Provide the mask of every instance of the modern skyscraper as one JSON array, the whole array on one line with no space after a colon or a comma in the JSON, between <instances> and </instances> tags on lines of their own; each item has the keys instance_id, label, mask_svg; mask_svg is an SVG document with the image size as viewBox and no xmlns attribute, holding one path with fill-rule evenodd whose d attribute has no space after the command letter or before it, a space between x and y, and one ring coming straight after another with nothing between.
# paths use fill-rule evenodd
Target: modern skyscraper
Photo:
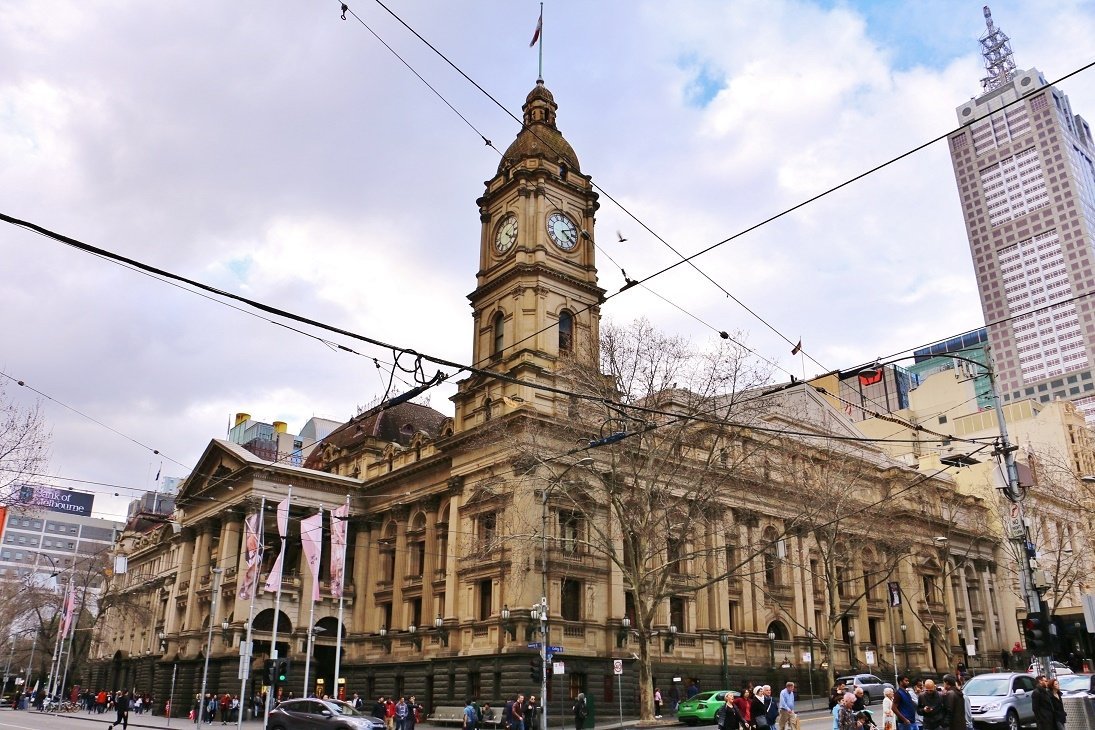
<instances>
[{"instance_id":1,"label":"modern skyscraper","mask_svg":"<svg viewBox=\"0 0 1095 730\"><path fill-rule=\"evenodd\" d=\"M1088 122L1072 112L1067 95L1048 83L1037 69L1017 70L1007 36L995 26L987 5L984 9L987 30L980 40L986 68L982 94L956 108L961 130L949 136L951 155L1000 390L1005 401L1034 397L1045 403L1055 398L1072 399L1090 424L1095 422L1095 300L1084 296L1095 291L1095 147Z\"/></svg>"}]
</instances>

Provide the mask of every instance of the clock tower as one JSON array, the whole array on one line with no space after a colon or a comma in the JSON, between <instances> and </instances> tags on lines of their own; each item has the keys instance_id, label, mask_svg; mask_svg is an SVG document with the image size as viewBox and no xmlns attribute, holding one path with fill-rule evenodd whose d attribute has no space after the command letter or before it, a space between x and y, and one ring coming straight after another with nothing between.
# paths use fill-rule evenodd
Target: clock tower
<instances>
[{"instance_id":1,"label":"clock tower","mask_svg":"<svg viewBox=\"0 0 1095 730\"><path fill-rule=\"evenodd\" d=\"M503 156L495 176L486 182L485 194L477 200L481 222L480 263L476 289L468 296L473 310L473 364L531 382L560 386L555 375L561 359L576 355L597 355L599 308L604 292L597 284L594 242L594 216L599 204L589 176L583 175L575 152L556 127L557 103L540 79L523 104L523 128ZM518 408L532 408L545 415L565 417L570 404L568 397L476 375L463 380L454 396L456 431L468 429Z\"/></svg>"}]
</instances>

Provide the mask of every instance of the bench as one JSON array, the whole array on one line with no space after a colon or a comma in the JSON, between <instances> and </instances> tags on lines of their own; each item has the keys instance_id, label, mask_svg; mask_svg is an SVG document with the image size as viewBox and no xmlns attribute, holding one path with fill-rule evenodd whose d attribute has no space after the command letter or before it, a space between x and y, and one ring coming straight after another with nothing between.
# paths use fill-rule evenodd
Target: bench
<instances>
[{"instance_id":1,"label":"bench","mask_svg":"<svg viewBox=\"0 0 1095 730\"><path fill-rule=\"evenodd\" d=\"M440 724L449 723L462 724L464 715L464 705L438 705L427 718L428 722ZM481 703L480 707L483 709L482 725L497 728L501 726L500 712L492 702L487 710L487 703Z\"/></svg>"}]
</instances>

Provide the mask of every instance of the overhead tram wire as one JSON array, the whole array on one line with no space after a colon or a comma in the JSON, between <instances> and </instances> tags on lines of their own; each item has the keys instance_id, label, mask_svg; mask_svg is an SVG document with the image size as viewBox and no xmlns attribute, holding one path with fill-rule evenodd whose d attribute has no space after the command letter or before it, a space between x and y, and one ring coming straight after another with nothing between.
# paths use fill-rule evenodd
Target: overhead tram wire
<instances>
[{"instance_id":1,"label":"overhead tram wire","mask_svg":"<svg viewBox=\"0 0 1095 730\"><path fill-rule=\"evenodd\" d=\"M707 279L735 302L786 342L824 370L824 366L801 347L801 342L796 344L703 271L642 221L606 190L590 179L591 186L603 194L678 257ZM374 0L389 14L507 115L525 129L523 122L504 105L380 0ZM501 151L463 116L453 105L353 11L344 2L340 2L344 20L347 11L356 19L402 63L496 152L501 155ZM645 283L652 277L636 281L627 281L622 289L601 300L600 304L634 286L639 285L716 332L726 339L731 339L725 330L718 330L695 315L650 289ZM507 349L511 349L557 326L550 324L514 343ZM558 153L551 141L545 139L531 126L528 131L546 147ZM735 342L770 365L774 363L741 343ZM775 364L777 368L788 374L794 381L795 375L782 366ZM489 362L487 357L473 364L477 367ZM591 305L577 309L576 314L592 309ZM589 237L594 246L604 254L604 250L600 247ZM876 405L881 407L881 403L869 398ZM612 261L623 271L622 267Z\"/></svg>"},{"instance_id":2,"label":"overhead tram wire","mask_svg":"<svg viewBox=\"0 0 1095 730\"><path fill-rule=\"evenodd\" d=\"M688 263L692 268L766 327L794 348L797 345L775 327L690 260L693 257L686 257L600 185L590 180L590 185L612 202L622 211L667 248L680 259L680 263ZM461 76L471 84L496 106L525 129L523 122L495 97L443 53L380 0L373 0L379 5L404 27ZM550 141L539 135L534 128L526 129L546 147L558 153ZM799 351L824 371L825 367L800 346ZM343 8L347 8L346 3L340 3ZM418 73L413 73L426 83ZM643 283L651 277L636 282ZM529 337L534 337L541 333L537 332ZM616 293L622 293L627 287ZM541 332L550 329L550 325ZM453 108L446 100L448 107ZM431 90L437 93L431 85ZM488 145L493 146L487 139Z\"/></svg>"},{"instance_id":3,"label":"overhead tram wire","mask_svg":"<svg viewBox=\"0 0 1095 730\"><path fill-rule=\"evenodd\" d=\"M433 364L543 391L598 403L604 403L604 398L586 393L581 393L550 385L528 381L503 373L458 363L442 358L389 344L364 335L340 328L256 301L143 263L49 230L41 226L0 213L0 219L82 251L113 260L117 260L166 278L182 282L196 288L246 304L262 311L369 343L396 353L412 355ZM677 418L679 413L658 410L620 403L618 407ZM723 419L705 419L691 418L699 422L707 422L715 424L736 425ZM873 441L878 439L859 438L864 441ZM234 474L225 475L224 479L230 479ZM790 388L803 383L791 383ZM774 391L767 391L762 395L769 395Z\"/></svg>"},{"instance_id":4,"label":"overhead tram wire","mask_svg":"<svg viewBox=\"0 0 1095 730\"><path fill-rule=\"evenodd\" d=\"M685 263L691 264L692 260L781 218L793 212L919 152L963 129L966 125L960 125L850 178L709 246L689 256L681 255L628 209L601 187L591 181L591 184L652 235L680 256L681 260L641 279L637 283L644 283ZM505 113L520 124L523 123L509 109L380 0L373 0L417 38ZM1038 87L993 110L989 114L1000 111L1043 91L1045 87ZM1060 77L1047 86L1056 85L1095 66L1094 60ZM749 312L792 346L796 344L742 304ZM704 276L730 296L728 292L701 271ZM824 370L824 366L808 354L804 353L812 361ZM537 139L552 149L550 143L537 135ZM605 300L615 297L627 289L606 296ZM529 337L533 337L552 327L549 326ZM974 119L971 123L987 117L987 115Z\"/></svg>"},{"instance_id":5,"label":"overhead tram wire","mask_svg":"<svg viewBox=\"0 0 1095 730\"><path fill-rule=\"evenodd\" d=\"M344 9L344 13L348 13L364 27L417 78L456 115L484 141L486 145L492 149L501 157L504 153L472 123L430 83L404 58L358 15L350 8L346 5L340 2ZM727 339L733 339L725 336L725 330L720 330L683 307L644 285L643 288L672 306L676 308L683 313ZM752 353L762 360L793 377L793 374L777 363L761 355L751 348L738 341L734 340L736 344ZM461 72L463 76L472 83L493 101L500 106L502 105L487 92L466 75ZM594 246L622 271L623 267L616 263L607 253L603 247L599 246L590 239ZM536 133L535 130L530 130L537 138L551 149L550 141L545 140ZM620 205L614 198L601 188L595 185L595 187L603 193L617 205ZM506 110L510 117L520 124L521 120ZM430 46L439 55L456 68L448 59L434 48ZM551 328L551 325L540 331L529 336L533 337ZM489 360L486 358L474 364L480 365ZM426 45L431 45L419 35L415 33ZM403 21L396 16L399 21L406 27L413 32ZM739 301L739 303L749 311L747 307ZM519 342L527 341L527 337ZM727 295L733 297L727 291Z\"/></svg>"}]
</instances>

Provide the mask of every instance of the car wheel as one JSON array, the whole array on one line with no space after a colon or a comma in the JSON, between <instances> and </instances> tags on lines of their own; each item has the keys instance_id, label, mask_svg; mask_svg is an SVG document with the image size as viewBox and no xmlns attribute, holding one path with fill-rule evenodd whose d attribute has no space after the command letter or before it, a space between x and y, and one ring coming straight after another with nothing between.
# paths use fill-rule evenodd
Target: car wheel
<instances>
[{"instance_id":1,"label":"car wheel","mask_svg":"<svg viewBox=\"0 0 1095 730\"><path fill-rule=\"evenodd\" d=\"M1013 710L1006 713L1006 722L1007 730L1021 730L1021 726L1017 714Z\"/></svg>"},{"instance_id":2,"label":"car wheel","mask_svg":"<svg viewBox=\"0 0 1095 730\"><path fill-rule=\"evenodd\" d=\"M872 695L868 692L864 692L864 706L869 707L872 703Z\"/></svg>"}]
</instances>

